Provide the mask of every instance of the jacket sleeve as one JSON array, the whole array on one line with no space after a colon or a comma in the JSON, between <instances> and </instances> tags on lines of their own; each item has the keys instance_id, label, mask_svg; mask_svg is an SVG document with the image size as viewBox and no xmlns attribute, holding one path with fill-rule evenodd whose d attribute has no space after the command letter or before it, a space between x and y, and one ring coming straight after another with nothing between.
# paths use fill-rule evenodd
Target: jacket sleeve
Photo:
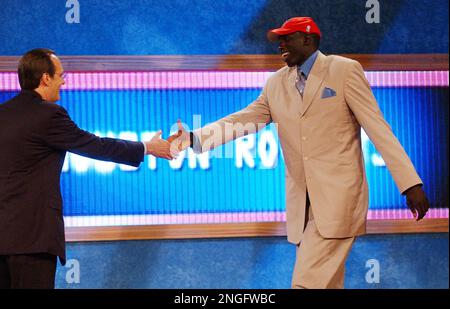
<instances>
[{"instance_id":1,"label":"jacket sleeve","mask_svg":"<svg viewBox=\"0 0 450 309\"><path fill-rule=\"evenodd\" d=\"M95 135L81 129L73 122L64 108L60 106L56 105L53 109L45 131L45 137L44 141L49 147L60 150L72 152L77 154L95 159L106 161L112 161L118 163L125 164L137 167L143 161L144 155L144 145L140 142L136 142L110 138L101 138Z\"/></svg>"},{"instance_id":2,"label":"jacket sleeve","mask_svg":"<svg viewBox=\"0 0 450 309\"><path fill-rule=\"evenodd\" d=\"M246 135L254 133L260 130L272 121L271 115L266 92L266 85L257 99L245 108L237 112L227 116L215 122L194 131L194 151L198 153L208 151L228 142Z\"/></svg>"},{"instance_id":3,"label":"jacket sleeve","mask_svg":"<svg viewBox=\"0 0 450 309\"><path fill-rule=\"evenodd\" d=\"M415 169L409 157L385 120L366 78L362 67L358 62L352 61L348 68L344 91L346 102L359 123L382 156L401 194L407 189L422 182Z\"/></svg>"}]
</instances>

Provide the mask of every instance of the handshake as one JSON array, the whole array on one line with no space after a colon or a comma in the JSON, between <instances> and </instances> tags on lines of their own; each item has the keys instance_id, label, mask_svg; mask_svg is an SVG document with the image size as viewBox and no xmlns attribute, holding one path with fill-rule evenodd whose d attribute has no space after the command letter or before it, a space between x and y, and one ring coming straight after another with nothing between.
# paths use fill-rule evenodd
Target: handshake
<instances>
[{"instance_id":1,"label":"handshake","mask_svg":"<svg viewBox=\"0 0 450 309\"><path fill-rule=\"evenodd\" d=\"M150 141L144 142L146 147L146 155L152 155L156 157L163 158L171 160L177 157L179 153L189 147L190 147L191 143L190 133L184 129L182 125L180 120L177 121L178 127L177 133L170 136L165 140L160 138L163 131L158 131L154 137Z\"/></svg>"}]
</instances>

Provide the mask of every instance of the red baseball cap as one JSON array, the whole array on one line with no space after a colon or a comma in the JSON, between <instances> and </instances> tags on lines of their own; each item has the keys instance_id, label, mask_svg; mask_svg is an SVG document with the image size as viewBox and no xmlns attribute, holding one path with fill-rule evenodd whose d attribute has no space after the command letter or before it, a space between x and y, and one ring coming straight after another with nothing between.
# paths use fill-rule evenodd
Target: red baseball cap
<instances>
[{"instance_id":1,"label":"red baseball cap","mask_svg":"<svg viewBox=\"0 0 450 309\"><path fill-rule=\"evenodd\" d=\"M277 41L280 35L285 35L290 34L296 32L301 32L309 34L317 34L321 38L321 34L320 30L311 17L293 17L284 22L284 24L279 28L270 30L267 34L267 38L271 41Z\"/></svg>"}]
</instances>

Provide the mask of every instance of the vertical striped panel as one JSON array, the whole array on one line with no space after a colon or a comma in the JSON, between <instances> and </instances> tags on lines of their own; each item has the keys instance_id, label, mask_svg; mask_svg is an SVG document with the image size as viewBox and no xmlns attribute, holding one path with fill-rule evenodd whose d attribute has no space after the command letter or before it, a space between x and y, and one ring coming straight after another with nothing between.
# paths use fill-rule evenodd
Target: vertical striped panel
<instances>
[{"instance_id":1,"label":"vertical striped panel","mask_svg":"<svg viewBox=\"0 0 450 309\"><path fill-rule=\"evenodd\" d=\"M71 217L93 217L101 224L103 215L111 225L130 223L136 224L163 224L168 222L201 223L279 220L284 220L285 197L284 192L284 164L279 156L278 165L273 169L260 169L260 158L256 155L254 168L245 165L240 169L235 166L235 158L221 159L210 159L210 168L206 170L188 168L188 159L178 171L170 167L166 161L157 159L157 170L150 170L148 157L137 171L121 171L117 164L111 173L98 173L92 160L88 160L90 166L86 172L74 172L83 165L83 159L69 164L70 172L62 175L62 192L65 202L65 214ZM202 124L208 123L245 107L257 97L263 84L271 72L130 72L125 74L117 73L85 73L69 74L70 82L62 94L62 104L81 128L104 135L134 132L139 140L141 132L162 130L167 138L171 127L179 117L192 129L194 115L201 115ZM442 72L367 72L368 77L383 113L422 177L430 201L436 209L435 215L448 216L448 71ZM368 144L365 158L368 182L370 187L370 210L369 217L383 219L405 218L409 216L408 212L397 210L406 208L404 199L399 193L387 169L373 164L377 152L372 144ZM0 100L5 101L17 92L16 74L0 73Z\"/></svg>"}]
</instances>

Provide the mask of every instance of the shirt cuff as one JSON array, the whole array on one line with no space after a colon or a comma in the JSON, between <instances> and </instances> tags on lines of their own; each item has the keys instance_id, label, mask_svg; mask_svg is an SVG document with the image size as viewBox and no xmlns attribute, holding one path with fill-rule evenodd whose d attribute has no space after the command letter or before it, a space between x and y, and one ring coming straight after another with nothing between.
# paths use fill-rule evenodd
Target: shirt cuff
<instances>
[{"instance_id":1,"label":"shirt cuff","mask_svg":"<svg viewBox=\"0 0 450 309\"><path fill-rule=\"evenodd\" d=\"M194 153L198 154L202 153L202 147L200 141L198 137L195 133L191 132L190 133L190 147L193 149Z\"/></svg>"},{"instance_id":2,"label":"shirt cuff","mask_svg":"<svg viewBox=\"0 0 450 309\"><path fill-rule=\"evenodd\" d=\"M144 157L147 153L147 148L145 142L140 142L143 144L144 150Z\"/></svg>"}]
</instances>

